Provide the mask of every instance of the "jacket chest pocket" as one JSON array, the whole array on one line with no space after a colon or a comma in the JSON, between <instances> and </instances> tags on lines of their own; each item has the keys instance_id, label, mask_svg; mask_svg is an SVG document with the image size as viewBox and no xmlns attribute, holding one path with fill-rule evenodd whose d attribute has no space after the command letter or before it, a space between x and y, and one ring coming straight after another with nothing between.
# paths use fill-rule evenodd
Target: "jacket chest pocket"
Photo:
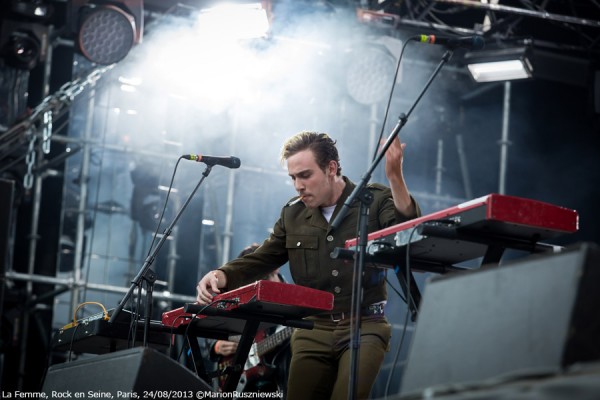
<instances>
[{"instance_id":1,"label":"jacket chest pocket","mask_svg":"<svg viewBox=\"0 0 600 400\"><path fill-rule=\"evenodd\" d=\"M304 283L308 280L317 279L319 267L319 259L318 248L319 246L318 237L306 235L288 235L286 239L286 246L288 253L290 270L294 279L298 283Z\"/></svg>"}]
</instances>

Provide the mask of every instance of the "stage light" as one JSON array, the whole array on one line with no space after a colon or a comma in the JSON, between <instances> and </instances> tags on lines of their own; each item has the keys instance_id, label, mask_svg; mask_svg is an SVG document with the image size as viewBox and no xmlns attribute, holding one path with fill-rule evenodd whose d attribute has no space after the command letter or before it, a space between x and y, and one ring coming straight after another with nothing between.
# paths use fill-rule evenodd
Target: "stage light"
<instances>
[{"instance_id":1,"label":"stage light","mask_svg":"<svg viewBox=\"0 0 600 400\"><path fill-rule=\"evenodd\" d=\"M28 33L16 31L11 34L6 45L5 56L7 63L15 68L32 70L37 64L40 52L40 44L38 40Z\"/></svg>"},{"instance_id":2,"label":"stage light","mask_svg":"<svg viewBox=\"0 0 600 400\"><path fill-rule=\"evenodd\" d=\"M0 37L0 54L9 66L19 69L31 70L37 65L39 61L45 61L47 53L48 39L48 27L37 23L32 23L10 20L4 20Z\"/></svg>"},{"instance_id":3,"label":"stage light","mask_svg":"<svg viewBox=\"0 0 600 400\"><path fill-rule=\"evenodd\" d=\"M528 46L523 47L489 50L466 53L464 59L473 78L477 82L485 82L502 81L522 79L527 79L533 77L533 67L530 58L530 51Z\"/></svg>"},{"instance_id":4,"label":"stage light","mask_svg":"<svg viewBox=\"0 0 600 400\"><path fill-rule=\"evenodd\" d=\"M87 15L80 28L78 41L80 49L83 55L91 61L100 64L106 65L118 62L124 58L129 52L135 41L135 23L132 17L119 8L114 6L103 6L93 11Z\"/></svg>"},{"instance_id":5,"label":"stage light","mask_svg":"<svg viewBox=\"0 0 600 400\"><path fill-rule=\"evenodd\" d=\"M400 21L400 16L393 14L385 13L381 11L376 11L358 8L356 12L357 20L362 23L378 28L396 29Z\"/></svg>"},{"instance_id":6,"label":"stage light","mask_svg":"<svg viewBox=\"0 0 600 400\"><path fill-rule=\"evenodd\" d=\"M371 42L356 45L349 54L346 75L346 81L347 91L354 100L362 104L369 105L377 103L385 99L389 94L395 73L398 56L403 43L397 39L385 36ZM396 82L400 82L400 75L396 78Z\"/></svg>"},{"instance_id":7,"label":"stage light","mask_svg":"<svg viewBox=\"0 0 600 400\"><path fill-rule=\"evenodd\" d=\"M141 42L143 31L143 0L129 0L121 2L106 2L99 0L85 4L80 0L74 2L72 13L73 28L76 33L79 50L86 58L97 64L108 65L121 61L129 52L134 45Z\"/></svg>"},{"instance_id":8,"label":"stage light","mask_svg":"<svg viewBox=\"0 0 600 400\"><path fill-rule=\"evenodd\" d=\"M13 12L30 18L36 18L41 19L49 17L52 13L52 7L48 5L41 1L31 0L33 1L13 0L11 6Z\"/></svg>"}]
</instances>

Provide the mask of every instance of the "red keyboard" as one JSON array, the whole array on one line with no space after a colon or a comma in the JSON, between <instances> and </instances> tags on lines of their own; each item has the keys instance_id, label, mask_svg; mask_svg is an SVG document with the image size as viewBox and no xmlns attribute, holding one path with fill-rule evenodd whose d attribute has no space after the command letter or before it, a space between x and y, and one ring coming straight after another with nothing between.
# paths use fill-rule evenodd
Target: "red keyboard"
<instances>
[{"instance_id":1,"label":"red keyboard","mask_svg":"<svg viewBox=\"0 0 600 400\"><path fill-rule=\"evenodd\" d=\"M543 240L564 233L572 233L578 231L578 216L577 211L535 200L497 194L490 194L479 198L465 202L453 207L426 215L421 217L374 232L368 235L369 241L407 231L428 221L440 220L453 221L456 227L460 229L488 231L518 238L536 237ZM356 238L346 241L346 248L356 246Z\"/></svg>"},{"instance_id":2,"label":"red keyboard","mask_svg":"<svg viewBox=\"0 0 600 400\"><path fill-rule=\"evenodd\" d=\"M578 213L574 210L534 200L497 194L490 194L473 200L368 234L367 254L374 257L371 261L394 266L405 258L405 250L410 242L410 255L414 265L418 263L430 265L449 265L481 257L487 254L491 244L505 248L524 249L528 251L546 250L543 244L535 245L542 240L578 231ZM356 238L346 241L345 247L352 250L356 248Z\"/></svg>"},{"instance_id":3,"label":"red keyboard","mask_svg":"<svg viewBox=\"0 0 600 400\"><path fill-rule=\"evenodd\" d=\"M298 285L261 280L248 285L215 296L211 308L221 311L231 311L233 316L243 318L244 314L272 316L296 319L333 310L334 297L332 293L322 291ZM194 316L190 313L186 313L183 307L162 313L162 322L165 327L176 328L189 323ZM207 316L198 314L195 319L201 319ZM201 308L197 304L195 308Z\"/></svg>"}]
</instances>

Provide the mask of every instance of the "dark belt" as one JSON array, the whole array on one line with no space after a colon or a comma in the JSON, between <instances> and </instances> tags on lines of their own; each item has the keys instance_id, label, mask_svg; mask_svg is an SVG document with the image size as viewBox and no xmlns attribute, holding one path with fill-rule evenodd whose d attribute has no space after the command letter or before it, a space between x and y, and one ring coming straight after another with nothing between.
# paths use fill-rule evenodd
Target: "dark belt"
<instances>
[{"instance_id":1,"label":"dark belt","mask_svg":"<svg viewBox=\"0 0 600 400\"><path fill-rule=\"evenodd\" d=\"M381 303L376 304L372 304L361 309L361 316L384 315L384 310L385 304ZM338 322L351 317L351 312L347 311L348 312L343 312L319 315L319 317L330 318L334 322Z\"/></svg>"}]
</instances>

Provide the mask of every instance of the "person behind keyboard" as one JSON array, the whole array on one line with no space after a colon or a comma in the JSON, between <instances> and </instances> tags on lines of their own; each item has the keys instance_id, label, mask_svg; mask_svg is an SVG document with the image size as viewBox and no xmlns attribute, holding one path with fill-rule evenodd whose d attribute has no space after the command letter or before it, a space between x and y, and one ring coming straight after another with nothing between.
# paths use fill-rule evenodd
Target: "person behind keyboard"
<instances>
[{"instance_id":1,"label":"person behind keyboard","mask_svg":"<svg viewBox=\"0 0 600 400\"><path fill-rule=\"evenodd\" d=\"M279 332L277 336L279 343L273 343L273 349L256 360L258 363L245 370L235 391L242 392L272 392L279 391L285 394L287 383L287 377L290 359L289 338L292 328L279 326L274 326L265 331L259 331L256 336L255 342L265 340L273 334ZM217 363L217 368L221 370L232 365L234 357L238 347L238 341L216 340L210 345L210 360ZM278 268L261 279L276 282L285 282L285 278L280 273ZM244 249L237 257L241 257L254 251L258 248L259 244L252 244ZM222 390L227 375L222 375L219 379L219 386Z\"/></svg>"},{"instance_id":2,"label":"person behind keyboard","mask_svg":"<svg viewBox=\"0 0 600 400\"><path fill-rule=\"evenodd\" d=\"M313 330L295 329L291 339L292 356L288 381L287 400L348 399L351 370L350 317L354 268L343 260L330 258L330 253L337 247L343 247L346 240L356 237L356 230L360 207L354 204L334 231L331 224L356 185L343 174L335 140L325 133L311 132L300 132L287 140L282 147L281 162L287 162L287 171L298 194L284 205L269 237L252 253L233 260L204 276L197 285L197 303L208 304L214 295L250 283L288 262L294 283L332 293L334 297L333 313L309 317L314 323ZM387 297L384 271L376 269L365 269L363 281L363 300L361 309L360 354L356 379L357 398L367 398L389 348L391 328L384 314L384 307ZM390 187L374 183L366 186L373 199L369 207L368 231L373 232L418 217L420 213L419 207L409 192L403 176L402 165L406 146L396 137L386 152L385 171Z\"/></svg>"}]
</instances>

